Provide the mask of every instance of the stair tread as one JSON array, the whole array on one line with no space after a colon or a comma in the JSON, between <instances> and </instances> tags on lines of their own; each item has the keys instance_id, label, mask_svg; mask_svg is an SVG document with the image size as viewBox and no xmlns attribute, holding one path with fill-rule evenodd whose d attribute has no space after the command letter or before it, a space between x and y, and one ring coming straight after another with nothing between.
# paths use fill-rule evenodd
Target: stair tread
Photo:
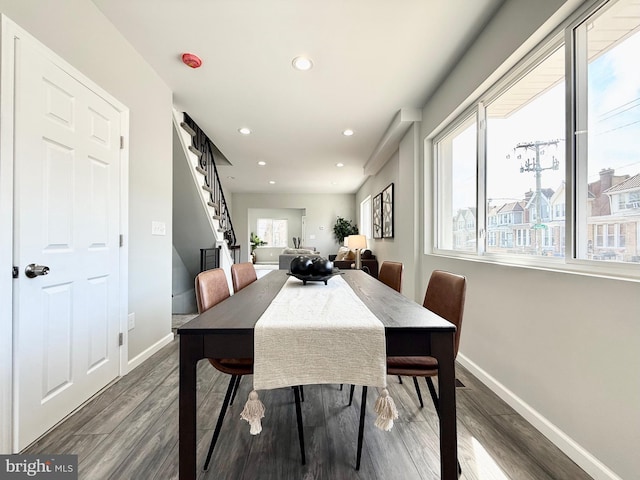
<instances>
[{"instance_id":1,"label":"stair tread","mask_svg":"<svg viewBox=\"0 0 640 480\"><path fill-rule=\"evenodd\" d=\"M184 122L180 122L180 124L181 128L187 132L191 137L193 137L197 134L196 133L188 124Z\"/></svg>"},{"instance_id":2,"label":"stair tread","mask_svg":"<svg viewBox=\"0 0 640 480\"><path fill-rule=\"evenodd\" d=\"M191 145L189 145L188 148L190 151L200 158L202 156L202 152L200 151L196 148Z\"/></svg>"}]
</instances>

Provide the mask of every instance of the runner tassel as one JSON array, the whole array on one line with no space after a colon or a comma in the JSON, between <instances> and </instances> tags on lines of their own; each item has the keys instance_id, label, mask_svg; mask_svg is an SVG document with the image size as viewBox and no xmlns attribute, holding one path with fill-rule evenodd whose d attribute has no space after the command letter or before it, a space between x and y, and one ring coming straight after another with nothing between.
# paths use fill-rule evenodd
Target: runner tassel
<instances>
[{"instance_id":1,"label":"runner tassel","mask_svg":"<svg viewBox=\"0 0 640 480\"><path fill-rule=\"evenodd\" d=\"M392 429L394 423L393 421L398 418L398 412L395 403L389 394L387 388L383 389L375 403L375 412L378 414L375 422L375 426L384 431L388 431Z\"/></svg>"},{"instance_id":2,"label":"runner tassel","mask_svg":"<svg viewBox=\"0 0 640 480\"><path fill-rule=\"evenodd\" d=\"M254 389L249 393L249 397L241 413L241 419L246 420L250 425L250 434L255 435L259 434L262 430L261 419L264 418L265 408L263 404L260 400L258 394Z\"/></svg>"}]
</instances>

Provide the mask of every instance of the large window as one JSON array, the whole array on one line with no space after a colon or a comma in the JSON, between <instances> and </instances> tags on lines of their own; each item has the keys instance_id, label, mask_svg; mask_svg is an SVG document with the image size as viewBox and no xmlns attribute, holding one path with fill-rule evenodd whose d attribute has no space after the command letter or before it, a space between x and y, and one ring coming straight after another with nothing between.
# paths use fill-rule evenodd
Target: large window
<instances>
[{"instance_id":1,"label":"large window","mask_svg":"<svg viewBox=\"0 0 640 480\"><path fill-rule=\"evenodd\" d=\"M562 190L565 173L564 150L565 123L564 100L564 47L557 48L486 106L487 129L486 142L486 183L487 211L496 213L500 219L497 225L488 225L488 231L495 229L504 234L515 232L516 238L529 239L487 247L487 252L538 256L565 255L559 244L555 250L546 239L552 232L564 226L564 218L554 221L551 215L554 207L552 201L564 203L564 195L554 195Z\"/></svg>"},{"instance_id":2,"label":"large window","mask_svg":"<svg viewBox=\"0 0 640 480\"><path fill-rule=\"evenodd\" d=\"M640 69L637 62L640 49L640 6L630 0L609 3L589 17L574 30L575 45L577 124L576 150L578 177L576 200L578 241L576 247L576 256L580 259L604 261L635 262L640 261L640 124Z\"/></svg>"},{"instance_id":3,"label":"large window","mask_svg":"<svg viewBox=\"0 0 640 480\"><path fill-rule=\"evenodd\" d=\"M635 0L613 0L602 3L580 18L568 19L565 27L479 98L473 114L465 113L442 131L434 140L436 195L434 248L436 252L462 253L505 259L527 264L560 262L591 266L640 263L640 90L640 70L637 58L640 51L640 8Z\"/></svg>"},{"instance_id":4,"label":"large window","mask_svg":"<svg viewBox=\"0 0 640 480\"><path fill-rule=\"evenodd\" d=\"M438 216L441 227L437 244L439 248L474 252L476 248L477 227L476 196L476 124L474 114L457 125L437 143L438 154L438 190L440 194L438 198Z\"/></svg>"},{"instance_id":5,"label":"large window","mask_svg":"<svg viewBox=\"0 0 640 480\"><path fill-rule=\"evenodd\" d=\"M360 204L360 234L364 235L368 238L372 238L372 207L371 196L367 196Z\"/></svg>"},{"instance_id":6,"label":"large window","mask_svg":"<svg viewBox=\"0 0 640 480\"><path fill-rule=\"evenodd\" d=\"M288 247L288 221L284 219L258 218L257 223L257 236L269 246L276 247Z\"/></svg>"}]
</instances>

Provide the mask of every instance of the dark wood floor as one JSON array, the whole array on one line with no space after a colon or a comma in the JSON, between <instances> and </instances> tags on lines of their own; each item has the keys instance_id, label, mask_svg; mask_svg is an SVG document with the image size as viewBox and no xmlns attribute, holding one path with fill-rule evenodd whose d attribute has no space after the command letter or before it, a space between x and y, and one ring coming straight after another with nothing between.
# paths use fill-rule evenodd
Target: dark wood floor
<instances>
[{"instance_id":1,"label":"dark wood floor","mask_svg":"<svg viewBox=\"0 0 640 480\"><path fill-rule=\"evenodd\" d=\"M209 472L200 474L201 479L257 480L322 479L402 480L439 478L439 457L436 415L425 388L425 408L419 408L411 379L400 385L395 377L389 379L391 394L398 406L400 417L391 432L382 432L373 426L374 413L368 408L362 464L359 473L354 470L355 461L360 389L356 389L355 406L348 407L348 387L341 391L337 385L307 386L304 390L303 416L308 465L301 467L292 390L286 389L264 392L260 395L268 410L260 436L249 436L247 423L238 418L251 385L250 377L242 380L237 400L228 412ZM22 453L78 454L80 479L158 480L178 479L178 344L177 340L104 391ZM508 479L521 480L568 479L574 480L591 478L517 414L459 365L456 374L464 386L457 389L459 454L464 479ZM202 466L229 377L219 374L206 362L199 362L198 393L198 462ZM375 389L370 389L367 403L370 408L375 400Z\"/></svg>"}]
</instances>

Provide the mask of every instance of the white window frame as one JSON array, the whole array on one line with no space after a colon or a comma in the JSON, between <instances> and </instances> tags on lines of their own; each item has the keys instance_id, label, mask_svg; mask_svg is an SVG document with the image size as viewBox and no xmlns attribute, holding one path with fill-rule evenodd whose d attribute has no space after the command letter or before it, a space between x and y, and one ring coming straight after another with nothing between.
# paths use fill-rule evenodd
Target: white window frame
<instances>
[{"instance_id":1,"label":"white window frame","mask_svg":"<svg viewBox=\"0 0 640 480\"><path fill-rule=\"evenodd\" d=\"M365 235L368 239L372 239L372 198L370 194L360 204L360 234Z\"/></svg>"},{"instance_id":2,"label":"white window frame","mask_svg":"<svg viewBox=\"0 0 640 480\"><path fill-rule=\"evenodd\" d=\"M279 247L286 248L288 245L288 219L262 217L264 218L258 218L256 222L256 233L262 241L268 242L266 244L267 247ZM272 232L274 231L273 226L273 222L285 222L286 227L287 231L284 237L284 244L275 244L272 239L267 239L263 237L261 232L259 226L261 222L272 222Z\"/></svg>"},{"instance_id":3,"label":"white window frame","mask_svg":"<svg viewBox=\"0 0 640 480\"><path fill-rule=\"evenodd\" d=\"M579 133L587 130L585 96L576 99L576 82L580 82L588 63L575 60L577 55L584 54L580 36L586 29L587 19L606 4L608 0L586 1L552 33L488 90L476 98L472 105L439 130L432 133L425 141L425 166L428 154L432 156L432 220L431 245L425 244L425 252L429 254L498 263L608 276L625 279L640 279L638 264L580 259L578 254L586 253L592 247L589 246L586 223L577 221L586 216L586 201L581 205L576 205L577 192L582 194L581 189L588 189L586 163L578 160L586 149L586 137ZM493 229L491 243L486 237L486 224L501 225L501 214L487 218L486 203L486 105L523 77L563 43L565 51L565 98L566 132L565 199L563 203L564 235L559 241L566 248L564 257L513 255L486 252L486 244L501 245L510 234L512 245L517 243L513 233ZM447 195L440 195L444 173L439 157L439 142L468 120L475 112L477 131L477 208L476 229L477 247L475 252L438 248L444 228L453 228L452 222L442 217L442 202ZM550 228L543 234L545 247L552 246L556 240L554 236L555 229ZM546 206L551 217L556 212L550 203ZM615 244L620 244L618 227L616 229Z\"/></svg>"},{"instance_id":4,"label":"white window frame","mask_svg":"<svg viewBox=\"0 0 640 480\"><path fill-rule=\"evenodd\" d=\"M479 108L476 104L462 112L455 121L450 124L434 138L432 144L434 163L433 161L434 182L432 206L434 210L433 219L435 225L441 225L432 229L432 250L443 255L451 254L462 257L475 257L477 253L466 250L440 248L442 235L446 234L450 236L452 245L458 245L459 241L453 234L456 230L454 224L457 220L456 216L452 218L443 216L444 200L437 194L444 187L443 180L450 174L438 160L438 154L439 142L447 137L456 130L473 118L478 132L480 128ZM484 209L478 205L476 211L476 240L479 235L484 235L485 228L484 223L478 220L484 218ZM478 145L476 145L476 168L479 172L478 163L479 159L477 155ZM484 244L479 248L479 242L476 242L477 248L484 250ZM445 232L442 228L451 229L451 232ZM477 193L476 202L478 197Z\"/></svg>"}]
</instances>

